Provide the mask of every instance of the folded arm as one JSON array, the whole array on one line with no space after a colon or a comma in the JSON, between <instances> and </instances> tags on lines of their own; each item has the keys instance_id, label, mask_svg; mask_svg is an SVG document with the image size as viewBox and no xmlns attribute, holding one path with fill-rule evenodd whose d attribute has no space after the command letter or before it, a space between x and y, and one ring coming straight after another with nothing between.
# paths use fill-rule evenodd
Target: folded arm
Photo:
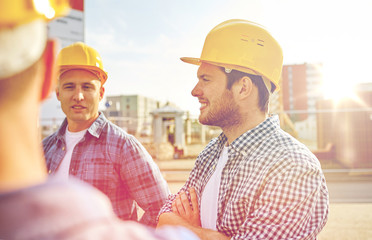
<instances>
[{"instance_id":1,"label":"folded arm","mask_svg":"<svg viewBox=\"0 0 372 240\"><path fill-rule=\"evenodd\" d=\"M200 239L205 240L226 240L230 238L221 233L217 231L202 228L201 225L199 211L197 195L194 188L189 188L190 198L190 202L185 192L180 192L172 203L172 212L164 213L160 215L159 220L158 227L165 225L179 225L187 228L195 233Z\"/></svg>"}]
</instances>

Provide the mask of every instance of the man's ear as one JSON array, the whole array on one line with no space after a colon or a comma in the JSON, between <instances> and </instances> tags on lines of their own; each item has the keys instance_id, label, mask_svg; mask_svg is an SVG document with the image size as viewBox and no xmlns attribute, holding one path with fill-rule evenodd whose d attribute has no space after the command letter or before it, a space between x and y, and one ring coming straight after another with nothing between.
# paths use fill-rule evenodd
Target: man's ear
<instances>
[{"instance_id":1,"label":"man's ear","mask_svg":"<svg viewBox=\"0 0 372 240\"><path fill-rule=\"evenodd\" d=\"M55 89L56 96L59 101L60 101L59 96L59 90L58 85Z\"/></svg>"},{"instance_id":2,"label":"man's ear","mask_svg":"<svg viewBox=\"0 0 372 240\"><path fill-rule=\"evenodd\" d=\"M45 70L44 80L43 83L41 95L40 97L41 101L45 100L49 95L52 90L53 90L55 86L57 69L56 68L56 58L57 48L58 46L56 41L54 40L48 40L43 55L43 62Z\"/></svg>"},{"instance_id":3,"label":"man's ear","mask_svg":"<svg viewBox=\"0 0 372 240\"><path fill-rule=\"evenodd\" d=\"M104 86L101 86L100 89L100 96L99 100L102 100L104 95L105 90Z\"/></svg>"},{"instance_id":4,"label":"man's ear","mask_svg":"<svg viewBox=\"0 0 372 240\"><path fill-rule=\"evenodd\" d=\"M239 81L239 85L238 83L239 89L239 95L241 98L245 98L251 94L253 85L252 80L247 76L243 76Z\"/></svg>"}]
</instances>

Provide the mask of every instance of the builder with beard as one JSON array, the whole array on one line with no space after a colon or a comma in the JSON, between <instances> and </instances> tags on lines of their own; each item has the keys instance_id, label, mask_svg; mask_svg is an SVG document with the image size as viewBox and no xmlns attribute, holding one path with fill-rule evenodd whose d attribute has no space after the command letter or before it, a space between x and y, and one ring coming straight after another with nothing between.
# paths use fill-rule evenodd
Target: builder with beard
<instances>
[{"instance_id":1,"label":"builder with beard","mask_svg":"<svg viewBox=\"0 0 372 240\"><path fill-rule=\"evenodd\" d=\"M186 183L176 195L171 195L159 214L159 226L170 224L182 225L192 230L202 239L314 239L324 226L328 215L328 193L324 177L318 160L308 148L281 129L278 116L269 116L268 107L270 94L279 88L283 57L281 47L268 31L259 25L245 20L228 20L213 28L207 36L200 58L180 58L184 62L199 65L197 75L198 81L191 93L201 103L199 121L205 125L218 126L224 131L219 137L212 139L205 149L199 155Z\"/></svg>"}]
</instances>

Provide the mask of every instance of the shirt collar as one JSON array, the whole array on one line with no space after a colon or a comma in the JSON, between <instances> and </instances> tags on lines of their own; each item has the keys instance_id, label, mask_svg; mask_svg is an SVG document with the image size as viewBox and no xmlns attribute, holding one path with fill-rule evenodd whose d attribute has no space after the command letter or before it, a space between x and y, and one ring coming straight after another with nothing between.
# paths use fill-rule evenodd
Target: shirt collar
<instances>
[{"instance_id":1,"label":"shirt collar","mask_svg":"<svg viewBox=\"0 0 372 240\"><path fill-rule=\"evenodd\" d=\"M241 135L230 144L229 147L240 153L245 156L254 149L263 141L271 135L278 129L280 128L280 124L278 115L273 115L260 124L254 128L249 130ZM224 133L221 133L217 139L219 148L222 148L227 143L227 138Z\"/></svg>"},{"instance_id":2,"label":"shirt collar","mask_svg":"<svg viewBox=\"0 0 372 240\"><path fill-rule=\"evenodd\" d=\"M97 138L99 138L99 137L102 132L104 128L104 127L108 121L102 112L101 113L100 111L99 116L88 129L88 132L93 136Z\"/></svg>"},{"instance_id":3,"label":"shirt collar","mask_svg":"<svg viewBox=\"0 0 372 240\"><path fill-rule=\"evenodd\" d=\"M104 127L108 121L102 112L99 112L99 116L98 117L87 130L91 135L97 138L99 138L99 137L102 132L104 128ZM67 124L67 118L65 118L58 131L57 135L58 139L60 139L64 138L64 136L68 122Z\"/></svg>"}]
</instances>

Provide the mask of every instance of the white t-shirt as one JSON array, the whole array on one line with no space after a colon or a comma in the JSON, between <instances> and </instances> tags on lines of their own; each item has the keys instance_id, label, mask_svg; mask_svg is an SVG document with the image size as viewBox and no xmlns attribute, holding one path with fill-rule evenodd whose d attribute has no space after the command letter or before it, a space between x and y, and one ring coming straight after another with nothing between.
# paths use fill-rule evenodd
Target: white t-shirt
<instances>
[{"instance_id":1,"label":"white t-shirt","mask_svg":"<svg viewBox=\"0 0 372 240\"><path fill-rule=\"evenodd\" d=\"M87 130L87 129L77 132L72 132L68 131L68 127L67 125L65 134L66 150L65 148L66 153L55 174L57 177L63 179L68 180L69 176L69 171L71 160L72 153L75 146L84 136Z\"/></svg>"},{"instance_id":2,"label":"white t-shirt","mask_svg":"<svg viewBox=\"0 0 372 240\"><path fill-rule=\"evenodd\" d=\"M216 227L217 216L218 204L219 189L221 178L222 171L227 162L228 158L228 147L225 146L219 158L215 171L207 183L202 194L201 199L201 204L200 209L201 217L200 215L202 227L208 229L217 230Z\"/></svg>"}]
</instances>

